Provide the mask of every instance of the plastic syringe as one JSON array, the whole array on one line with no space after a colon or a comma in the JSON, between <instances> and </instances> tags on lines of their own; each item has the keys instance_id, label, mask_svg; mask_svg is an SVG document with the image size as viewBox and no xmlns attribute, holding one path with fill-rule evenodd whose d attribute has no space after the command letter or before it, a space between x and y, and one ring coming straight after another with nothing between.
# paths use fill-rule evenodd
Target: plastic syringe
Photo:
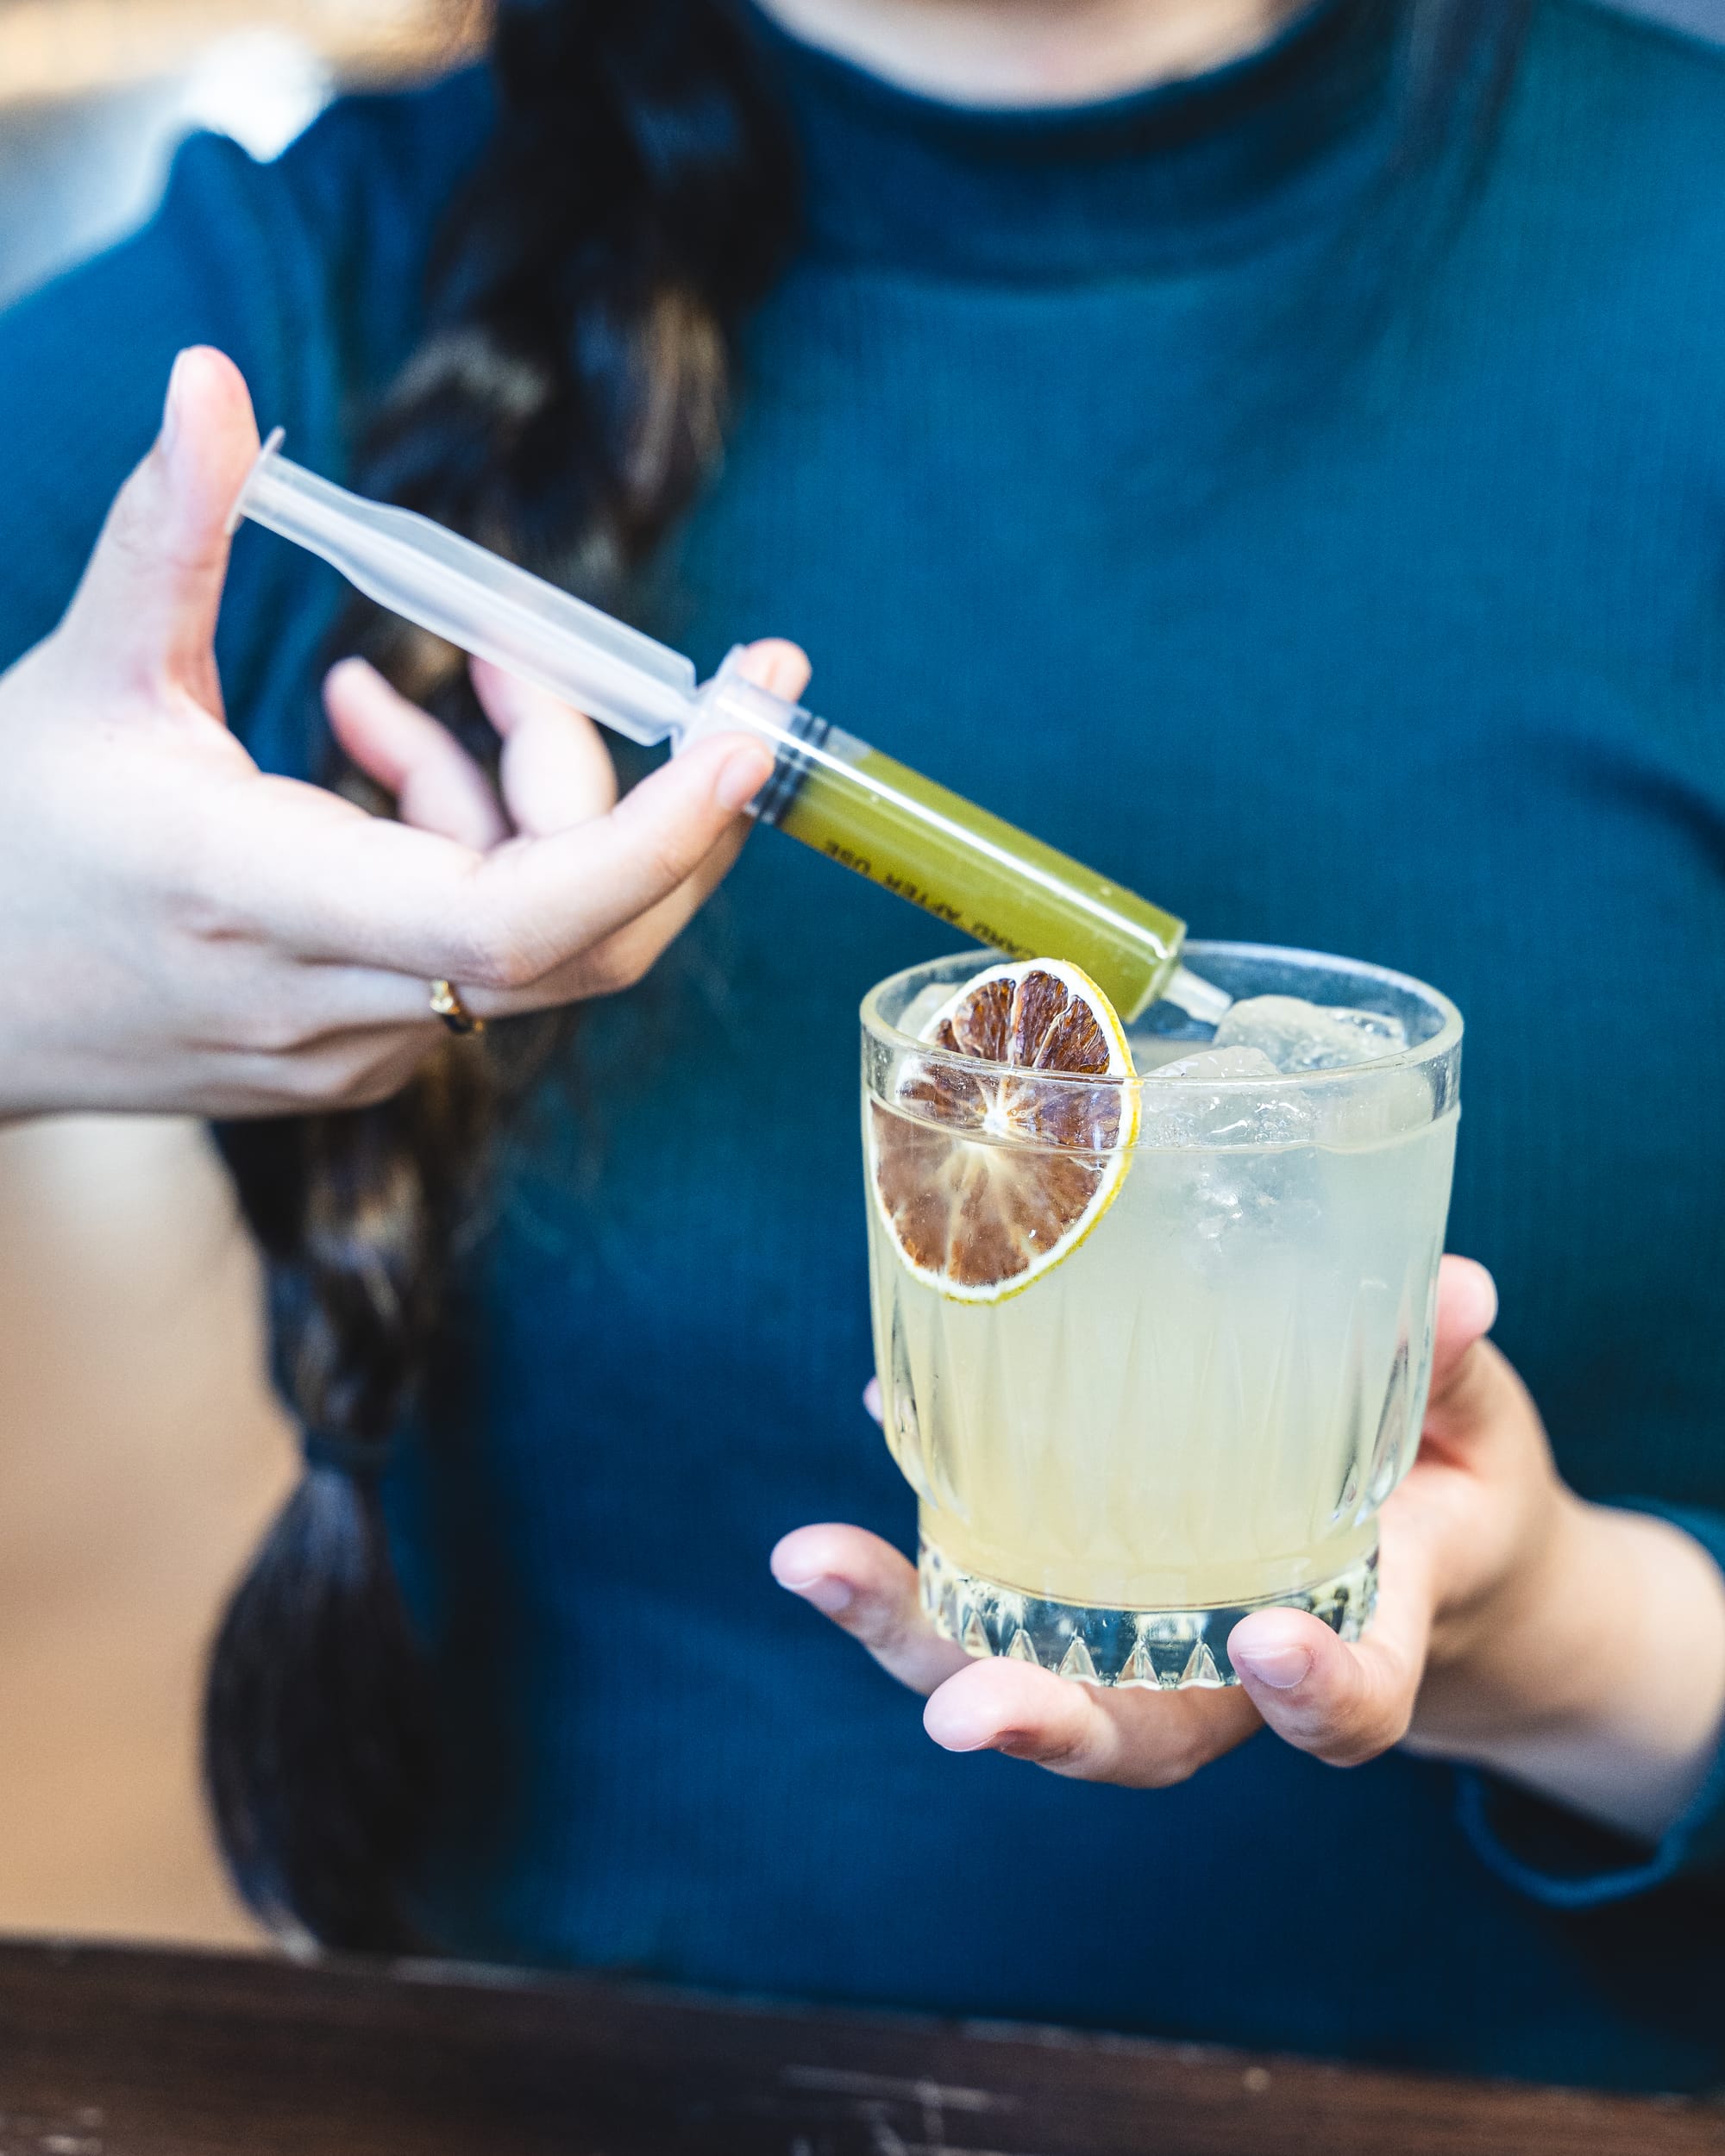
<instances>
[{"instance_id":1,"label":"plastic syringe","mask_svg":"<svg viewBox=\"0 0 1725 2156\"><path fill-rule=\"evenodd\" d=\"M1179 963L1186 927L1179 918L743 676L737 649L704 686L688 658L419 515L355 496L281 457L279 431L266 444L234 511L320 555L375 602L464 649L543 687L634 742L679 749L712 732L739 730L766 739L777 759L770 779L750 806L755 815L1007 956L1066 958L1090 973L1127 1019L1164 996L1204 1021L1220 1018L1230 999Z\"/></svg>"}]
</instances>

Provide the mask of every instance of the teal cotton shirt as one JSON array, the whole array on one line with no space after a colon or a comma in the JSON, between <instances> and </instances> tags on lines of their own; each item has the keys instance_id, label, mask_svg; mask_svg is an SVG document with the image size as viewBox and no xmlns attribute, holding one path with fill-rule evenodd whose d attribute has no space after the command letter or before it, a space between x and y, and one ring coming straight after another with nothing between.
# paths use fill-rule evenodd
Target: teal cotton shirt
<instances>
[{"instance_id":1,"label":"teal cotton shirt","mask_svg":"<svg viewBox=\"0 0 1725 2156\"><path fill-rule=\"evenodd\" d=\"M1725 61L1575 0L1544 3L1478 172L1450 150L1397 189L1389 9L1334 0L1255 59L1204 79L1073 115L964 114L898 92L763 31L808 169L804 242L748 332L744 396L722 474L642 594L644 619L709 668L733 641L777 631L807 645L819 711L1189 917L1198 931L1349 952L1437 982L1469 1021L1452 1245L1487 1262L1502 1292L1498 1337L1541 1405L1566 1476L1590 1497L1656 1505L1725 1547ZM1397 1755L1339 1774L1262 1736L1174 1790L1099 1789L928 1744L913 1702L768 1577L772 1541L803 1521L849 1519L912 1546L913 1504L858 1400L870 1365L856 1103L856 1002L879 976L944 947L936 924L768 832L647 988L590 1015L572 1069L508 1156L493 1224L468 1263L430 1416L390 1489L399 1555L439 1670L446 1758L423 1918L449 1952L618 1969L737 1990L1053 2020L1626 2087L1704 2088L1725 2075L1725 1770L1659 1850L1641 1850L1439 1764ZM485 81L466 75L422 95L343 103L272 167L207 138L187 147L153 226L0 320L1 501L0 661L52 625L124 471L147 444L172 352L197 339L232 351L300 461L343 477L364 411L413 348L433 232L492 121ZM317 755L316 680L341 592L327 571L250 530L238 542L219 647L232 720L267 764L304 771Z\"/></svg>"}]
</instances>

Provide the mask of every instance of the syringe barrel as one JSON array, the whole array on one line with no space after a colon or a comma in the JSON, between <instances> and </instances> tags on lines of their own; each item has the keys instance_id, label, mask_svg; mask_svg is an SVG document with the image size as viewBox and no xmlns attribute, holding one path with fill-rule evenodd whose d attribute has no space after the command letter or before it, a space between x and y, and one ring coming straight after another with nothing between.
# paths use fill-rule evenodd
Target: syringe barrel
<instances>
[{"instance_id":1,"label":"syringe barrel","mask_svg":"<svg viewBox=\"0 0 1725 2156\"><path fill-rule=\"evenodd\" d=\"M751 806L760 818L924 909L969 937L1013 957L1063 957L1084 968L1128 1019L1165 991L1178 968L1185 924L1121 886L801 709L756 687L736 671L734 656L703 691L700 732L727 725L760 733L772 742L779 756L774 774Z\"/></svg>"},{"instance_id":2,"label":"syringe barrel","mask_svg":"<svg viewBox=\"0 0 1725 2156\"><path fill-rule=\"evenodd\" d=\"M420 516L354 496L280 457L279 431L260 453L235 510L322 555L374 600L458 645L552 691L644 745L670 740L675 747L722 727L743 727L770 741L778 761L753 809L759 817L982 943L1015 957L1064 957L1088 969L1128 1018L1176 982L1184 924L1120 886L746 680L735 654L702 689L687 657Z\"/></svg>"},{"instance_id":3,"label":"syringe barrel","mask_svg":"<svg viewBox=\"0 0 1725 2156\"><path fill-rule=\"evenodd\" d=\"M279 455L278 429L258 458L235 511L322 556L376 602L456 645L560 696L637 742L649 745L680 737L695 713L696 671L687 657L417 513L354 495Z\"/></svg>"}]
</instances>

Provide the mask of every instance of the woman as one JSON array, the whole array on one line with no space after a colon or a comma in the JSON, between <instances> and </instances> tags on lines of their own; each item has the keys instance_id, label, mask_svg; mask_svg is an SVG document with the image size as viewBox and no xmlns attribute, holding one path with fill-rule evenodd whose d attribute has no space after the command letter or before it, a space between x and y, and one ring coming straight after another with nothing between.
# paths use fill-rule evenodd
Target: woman
<instances>
[{"instance_id":1,"label":"woman","mask_svg":"<svg viewBox=\"0 0 1725 2156\"><path fill-rule=\"evenodd\" d=\"M1452 990L1470 1017L1470 1109L1452 1232L1502 1283L1505 1342L1555 1432L1560 1483L1527 1393L1490 1345L1490 1284L1453 1267L1425 1456L1384 1519L1384 1607L1357 1652L1272 1613L1235 1633L1243 1695L1104 1699L1007 1665L962 1666L918 1622L903 1559L906 1493L851 1401L869 1361L851 1093L857 991L932 944L908 909L769 837L756 844L644 989L586 1018L557 1087L498 1028L503 1069L458 1044L384 1103L329 1118L228 1125L223 1143L270 1262L279 1379L308 1429L308 1475L229 1615L211 1677L210 1776L231 1858L260 1907L329 1940L639 1969L700 1984L1071 2020L1630 2086L1705 2086L1719 2074L1725 1667L1717 1112L1692 1071L1718 1013L1725 749L1718 725L1722 67L1706 51L1583 5L1100 0L1082 10L959 0L572 0L500 8L493 77L340 108L273 170L194 144L150 233L25 307L0 334L0 406L15 416L13 502L35 551L6 573L11 643L44 627L141 417L135 378L194 336L230 350L305 462L432 511L640 616L706 663L764 617L818 654L821 708L1224 934L1261 934L1396 962ZM501 830L479 722L444 655L341 605L323 573L252 532L239 542L216 649L235 725L267 769L324 768L314 689L329 649L369 653L329 683L335 737L410 818L476 850ZM513 1096L483 1204L462 1187L499 1084ZM777 1576L870 1647L885 1674L763 1583ZM447 946L414 940L386 962L442 973ZM926 1742L894 1679L931 1691ZM463 755L401 699L436 704Z\"/></svg>"}]
</instances>

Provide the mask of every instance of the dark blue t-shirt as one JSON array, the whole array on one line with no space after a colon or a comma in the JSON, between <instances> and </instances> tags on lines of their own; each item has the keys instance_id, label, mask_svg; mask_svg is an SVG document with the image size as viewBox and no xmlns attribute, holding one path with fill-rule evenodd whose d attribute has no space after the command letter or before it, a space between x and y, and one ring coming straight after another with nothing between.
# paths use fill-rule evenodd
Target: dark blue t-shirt
<instances>
[{"instance_id":1,"label":"dark blue t-shirt","mask_svg":"<svg viewBox=\"0 0 1725 2156\"><path fill-rule=\"evenodd\" d=\"M1393 186L1391 10L1331 0L1258 58L1200 81L1063 116L958 113L773 40L809 167L806 241L749 332L745 397L722 476L651 580L649 623L710 666L734 640L781 631L811 649L819 711L1189 916L1200 931L1333 948L1411 970L1453 993L1470 1022L1453 1243L1496 1271L1503 1344L1533 1386L1569 1478L1588 1495L1656 1501L1725 1550L1725 62L1573 0L1546 0L1477 172L1459 141ZM1263 1737L1172 1791L1098 1789L927 1743L913 1702L767 1576L767 1551L793 1525L843 1518L911 1545L913 1504L857 1398L870 1368L856 1108L855 1003L872 981L942 946L932 923L768 832L649 987L590 1015L571 1071L507 1161L495 1224L467 1265L431 1419L390 1490L399 1551L439 1667L446 1768L423 1917L450 1952L612 1967L743 1990L1036 2017L1621 2085L1704 2086L1725 2068L1725 1775L1657 1852L1629 1850L1409 1757L1339 1774ZM492 121L480 77L339 106L275 166L195 141L150 229L0 322L5 511L0 660L52 624L123 471L148 442L172 352L198 338L233 351L300 460L341 477L361 413L412 348L432 233ZM233 720L266 762L305 768L335 580L252 530L239 540L220 647Z\"/></svg>"}]
</instances>

